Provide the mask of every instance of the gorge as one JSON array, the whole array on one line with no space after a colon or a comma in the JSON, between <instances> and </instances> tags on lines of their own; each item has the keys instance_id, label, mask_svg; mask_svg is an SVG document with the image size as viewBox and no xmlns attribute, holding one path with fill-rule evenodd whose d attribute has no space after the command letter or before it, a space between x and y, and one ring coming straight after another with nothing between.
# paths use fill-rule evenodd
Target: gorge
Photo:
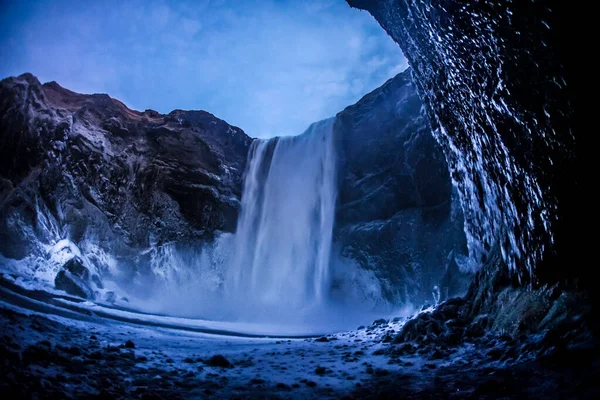
<instances>
[{"instance_id":1,"label":"gorge","mask_svg":"<svg viewBox=\"0 0 600 400\"><path fill-rule=\"evenodd\" d=\"M348 0L349 5L367 10L403 50L412 66L331 118L313 123L301 136L255 139L206 111L137 112L105 94L78 95L54 82L42 84L30 73L0 81L0 297L3 323L1 387L21 397L51 396L129 398L202 397L279 398L595 398L598 394L598 323L589 268L576 261L581 244L576 226L579 190L571 58L567 50L569 11L548 2L517 3L380 0Z\"/></svg>"},{"instance_id":2,"label":"gorge","mask_svg":"<svg viewBox=\"0 0 600 400\"><path fill-rule=\"evenodd\" d=\"M23 170L24 180L7 175L3 216L3 253L5 264L23 279L53 285L65 262L72 258L89 272L89 282L71 294L86 292L89 299L154 312L219 320L255 322L251 316L269 315L272 322L290 321L313 308L312 321L330 302L347 304L341 310L329 312L326 319L346 319L345 330L361 323L349 317L349 308L368 310L378 306L385 315L395 309L431 303L433 287L439 285L449 264L454 267L453 287L446 297L466 291L468 271L462 275L454 259L467 262L461 215L449 181L443 156L432 138L408 70L331 119L313 124L302 136L255 140L207 113L175 111L166 116L149 111L135 112L105 95L79 95L52 83L42 85L30 74L2 81L9 108L19 109L23 119L6 119L7 133L17 135L23 130L33 133L24 138L5 136L7 155L38 148L40 153L16 158L25 164L10 167ZM364 130L368 130L371 143L364 148ZM400 153L387 150L393 147L405 147Z\"/></svg>"}]
</instances>

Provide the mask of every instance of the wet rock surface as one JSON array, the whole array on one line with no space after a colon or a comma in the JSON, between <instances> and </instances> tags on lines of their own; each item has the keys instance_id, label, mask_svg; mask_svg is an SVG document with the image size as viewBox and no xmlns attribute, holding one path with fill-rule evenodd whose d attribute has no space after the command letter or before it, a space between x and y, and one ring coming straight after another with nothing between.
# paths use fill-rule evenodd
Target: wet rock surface
<instances>
[{"instance_id":1,"label":"wet rock surface","mask_svg":"<svg viewBox=\"0 0 600 400\"><path fill-rule=\"evenodd\" d=\"M434 139L426 113L412 78L412 71L408 69L365 96L355 104L337 114L334 128L340 169L339 205L337 209L335 240L339 245L344 256L354 260L363 268L373 272L382 283L385 298L397 303L422 304L425 300L432 301L432 288L443 281L443 298L465 293L470 275L456 268L455 258L466 255L466 241L464 233L464 222L457 196L453 191L447 165L441 148Z\"/></svg>"},{"instance_id":2,"label":"wet rock surface","mask_svg":"<svg viewBox=\"0 0 600 400\"><path fill-rule=\"evenodd\" d=\"M586 252L577 234L582 184L577 158L578 138L574 114L576 93L574 81L580 66L571 43L576 42L576 9L563 2L548 1L530 2L485 1L464 3L442 0L411 2L400 0L346 0L352 6L367 10L402 49L413 71L416 84L427 108L435 134L443 149L454 181L460 191L471 253L480 263L493 245L501 245L508 265L526 282L554 284L565 280L582 285L578 278L591 274L583 263L572 263L573 258Z\"/></svg>"},{"instance_id":3,"label":"wet rock surface","mask_svg":"<svg viewBox=\"0 0 600 400\"><path fill-rule=\"evenodd\" d=\"M62 270L57 275L55 279L55 285L56 289L63 290L68 293L85 299L94 299L93 291L89 284L81 278L73 274L68 271Z\"/></svg>"}]
</instances>

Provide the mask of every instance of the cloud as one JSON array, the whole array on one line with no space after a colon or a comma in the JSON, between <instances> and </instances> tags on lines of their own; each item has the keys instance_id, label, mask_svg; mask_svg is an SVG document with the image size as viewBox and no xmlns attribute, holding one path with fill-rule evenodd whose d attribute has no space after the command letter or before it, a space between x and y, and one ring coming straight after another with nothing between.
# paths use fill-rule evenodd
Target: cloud
<instances>
[{"instance_id":1,"label":"cloud","mask_svg":"<svg viewBox=\"0 0 600 400\"><path fill-rule=\"evenodd\" d=\"M106 92L137 109L153 108L165 113L177 108L206 110L240 127L253 136L289 135L301 133L310 123L333 115L405 68L407 63L397 46L367 13L348 7L344 1L268 1L137 1L114 1L95 2L55 1L12 2L0 11L0 55L4 61L0 66L0 76L15 75L29 70L43 80L54 80L74 90L88 92Z\"/></svg>"},{"instance_id":2,"label":"cloud","mask_svg":"<svg viewBox=\"0 0 600 400\"><path fill-rule=\"evenodd\" d=\"M183 29L188 36L188 37L192 37L201 29L202 25L199 21L193 19L187 18L182 18L182 23Z\"/></svg>"}]
</instances>

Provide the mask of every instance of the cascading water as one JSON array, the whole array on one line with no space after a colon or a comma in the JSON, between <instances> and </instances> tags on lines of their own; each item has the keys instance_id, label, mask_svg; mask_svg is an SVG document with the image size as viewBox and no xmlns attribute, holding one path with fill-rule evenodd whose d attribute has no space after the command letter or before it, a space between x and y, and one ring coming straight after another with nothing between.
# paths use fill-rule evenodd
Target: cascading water
<instances>
[{"instance_id":1,"label":"cascading water","mask_svg":"<svg viewBox=\"0 0 600 400\"><path fill-rule=\"evenodd\" d=\"M148 312L201 319L226 324L228 330L297 334L322 333L348 329L369 321L373 314L381 315L391 310L382 299L382 288L374 274L359 267L357 263L333 251L333 234L338 186L336 154L333 133L334 118L312 124L302 135L254 141L249 152L240 212L236 232L219 234L213 242L190 248L169 243L153 248L149 255L151 274L147 279L137 277L137 287L128 293L132 306Z\"/></svg>"},{"instance_id":2,"label":"cascading water","mask_svg":"<svg viewBox=\"0 0 600 400\"><path fill-rule=\"evenodd\" d=\"M337 189L336 184L336 160L333 142L333 118L312 124L304 134L293 137L281 137L265 140L257 140L252 144L243 192L241 211L234 240L232 259L225 285L226 297L237 299L240 306L250 310L256 307L273 313L295 311L318 306L326 301L331 285L330 261Z\"/></svg>"}]
</instances>

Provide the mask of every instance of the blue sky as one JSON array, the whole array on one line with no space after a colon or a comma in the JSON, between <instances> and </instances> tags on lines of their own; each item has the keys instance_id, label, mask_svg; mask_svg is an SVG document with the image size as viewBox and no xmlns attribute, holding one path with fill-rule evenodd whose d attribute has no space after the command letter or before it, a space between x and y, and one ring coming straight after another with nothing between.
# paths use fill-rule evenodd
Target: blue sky
<instances>
[{"instance_id":1,"label":"blue sky","mask_svg":"<svg viewBox=\"0 0 600 400\"><path fill-rule=\"evenodd\" d=\"M331 116L406 68L407 63L399 48L385 33L368 13L350 8L344 0L284 1L267 0L145 1L20 1L0 0L0 78L31 72L43 82L54 80L72 90L85 93L107 93L135 109L151 108L166 113L174 109L203 109L245 130L250 136L263 137L301 133L311 122Z\"/></svg>"}]
</instances>

